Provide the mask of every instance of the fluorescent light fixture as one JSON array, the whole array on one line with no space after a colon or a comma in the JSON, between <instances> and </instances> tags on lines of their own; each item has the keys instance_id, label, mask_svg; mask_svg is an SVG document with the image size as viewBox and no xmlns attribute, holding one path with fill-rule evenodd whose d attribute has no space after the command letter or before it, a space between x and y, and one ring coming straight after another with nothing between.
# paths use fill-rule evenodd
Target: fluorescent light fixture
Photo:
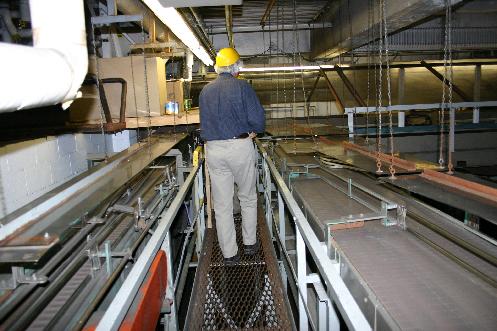
<instances>
[{"instance_id":1,"label":"fluorescent light fixture","mask_svg":"<svg viewBox=\"0 0 497 331\"><path fill-rule=\"evenodd\" d=\"M243 67L239 70L242 72L265 72L288 71L316 71L322 69L331 69L335 68L335 65L306 65L304 66L281 66L269 67L271 66L265 67ZM340 64L340 67L349 67L349 65Z\"/></svg>"},{"instance_id":2,"label":"fluorescent light fixture","mask_svg":"<svg viewBox=\"0 0 497 331\"><path fill-rule=\"evenodd\" d=\"M213 62L210 56L207 52L183 18L174 7L163 7L158 0L142 0L152 11L172 32L184 44L206 65L213 65Z\"/></svg>"}]
</instances>

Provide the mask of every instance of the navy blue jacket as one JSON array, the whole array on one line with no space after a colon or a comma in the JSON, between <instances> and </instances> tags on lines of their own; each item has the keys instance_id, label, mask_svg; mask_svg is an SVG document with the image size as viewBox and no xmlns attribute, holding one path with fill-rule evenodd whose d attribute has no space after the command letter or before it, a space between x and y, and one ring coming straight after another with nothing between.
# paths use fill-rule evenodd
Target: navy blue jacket
<instances>
[{"instance_id":1,"label":"navy blue jacket","mask_svg":"<svg viewBox=\"0 0 497 331\"><path fill-rule=\"evenodd\" d=\"M265 121L264 110L254 90L246 81L237 79L230 74L226 73L222 73L213 81L207 84L201 92L199 101L200 105L200 122L201 136L204 141L231 139L245 133L253 132L258 133L264 132L265 126Z\"/></svg>"}]
</instances>

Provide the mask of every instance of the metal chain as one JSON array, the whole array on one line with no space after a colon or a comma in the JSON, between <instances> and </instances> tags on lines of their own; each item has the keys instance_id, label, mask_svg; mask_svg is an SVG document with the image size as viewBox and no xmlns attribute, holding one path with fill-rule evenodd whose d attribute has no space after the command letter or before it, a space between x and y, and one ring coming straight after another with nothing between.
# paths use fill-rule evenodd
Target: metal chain
<instances>
[{"instance_id":1,"label":"metal chain","mask_svg":"<svg viewBox=\"0 0 497 331\"><path fill-rule=\"evenodd\" d=\"M276 115L277 121L276 119L276 124L278 135L281 135L280 129L279 112L279 106L280 102L279 97L279 93L280 73L278 72L277 71L276 84ZM280 7L280 1L278 0L276 4L276 45L277 51L278 53L279 45L279 29Z\"/></svg>"},{"instance_id":2,"label":"metal chain","mask_svg":"<svg viewBox=\"0 0 497 331\"><path fill-rule=\"evenodd\" d=\"M389 122L390 146L390 164L389 169L390 175L390 179L395 179L394 156L394 150L393 127L393 122L391 106L391 80L389 59L389 55L388 32L387 25L386 0L382 0L383 23L384 33L385 59L386 65L387 87L388 109Z\"/></svg>"},{"instance_id":3,"label":"metal chain","mask_svg":"<svg viewBox=\"0 0 497 331\"><path fill-rule=\"evenodd\" d=\"M284 101L285 113L285 130L287 130L288 131L284 133L288 133L289 126L288 123L288 119L290 116L287 116L287 93L286 78L284 74L282 72L283 80ZM285 54L286 54L285 49L284 28L285 11L285 7L286 6L282 5L281 9L281 13L282 33L282 49ZM288 134L285 134L285 141L287 138ZM290 114L291 116L291 111L290 110Z\"/></svg>"},{"instance_id":4,"label":"metal chain","mask_svg":"<svg viewBox=\"0 0 497 331\"><path fill-rule=\"evenodd\" d=\"M272 23L272 14L270 13L268 18L269 34L269 59L271 59L273 54L272 51ZM274 127L275 120L273 114L274 109L271 109L269 115L272 127L273 126ZM278 104L278 100L276 98L276 102L274 102L274 96L271 92L270 98L271 102L272 105L276 105ZM271 86L273 86L274 77L275 76L271 75ZM267 64L271 65L270 60L269 60Z\"/></svg>"},{"instance_id":5,"label":"metal chain","mask_svg":"<svg viewBox=\"0 0 497 331\"><path fill-rule=\"evenodd\" d=\"M147 61L145 52L146 52L145 48L146 38L144 29L144 25L143 18L140 22L141 26L141 28L143 47L142 51L143 51L144 74L144 88L146 104L147 114L148 112L147 134L147 140L149 148L149 153L151 153L151 114L149 98L148 84L147 65Z\"/></svg>"},{"instance_id":6,"label":"metal chain","mask_svg":"<svg viewBox=\"0 0 497 331\"><path fill-rule=\"evenodd\" d=\"M450 0L447 0L447 14L446 21L448 52L449 69L448 84L449 82L448 99L449 106L448 108L450 112L453 112L452 106L453 98L453 74L452 51L452 13ZM453 168L452 151L450 147L448 149L448 173L451 174L453 173ZM455 118L451 116L450 119L451 122L449 126L449 136L454 136L454 126L452 122Z\"/></svg>"},{"instance_id":7,"label":"metal chain","mask_svg":"<svg viewBox=\"0 0 497 331\"><path fill-rule=\"evenodd\" d=\"M445 0L445 18L444 55L443 64L444 62L444 71L442 83L442 99L441 106L439 112L440 134L439 157L439 161L438 161L440 168L444 168L444 147L445 143L444 134L445 110L446 104L446 87L448 76L447 61L448 63L448 41L449 43L448 34L449 34L448 27L449 10L450 6L450 0Z\"/></svg>"},{"instance_id":8,"label":"metal chain","mask_svg":"<svg viewBox=\"0 0 497 331\"><path fill-rule=\"evenodd\" d=\"M366 111L366 136L365 140L367 145L369 146L369 117L370 95L370 79L371 57L371 42L368 42L367 47L367 88ZM372 30L373 20L372 13L373 15L372 4L372 0L368 0L368 40L372 40Z\"/></svg>"},{"instance_id":9,"label":"metal chain","mask_svg":"<svg viewBox=\"0 0 497 331\"><path fill-rule=\"evenodd\" d=\"M315 136L314 131L310 122L310 115L309 106L307 102L305 87L304 80L304 72L302 68L301 70L301 82L302 90L304 105L304 115L306 118L307 125L312 138L313 142L315 146L317 145L317 141ZM296 43L298 52L299 62L299 66L301 67L303 66L302 61L302 56L300 50L300 40L299 35L296 29L297 27L296 5L296 1L294 0L294 20L296 35Z\"/></svg>"},{"instance_id":10,"label":"metal chain","mask_svg":"<svg viewBox=\"0 0 497 331\"><path fill-rule=\"evenodd\" d=\"M296 72L294 69L293 74L293 103L292 107L293 119L293 143L294 155L296 152L296 80L297 80L296 76ZM293 65L295 68L296 64L296 26L294 26L293 31ZM293 2L293 14L296 20L296 11L295 0Z\"/></svg>"},{"instance_id":11,"label":"metal chain","mask_svg":"<svg viewBox=\"0 0 497 331\"><path fill-rule=\"evenodd\" d=\"M379 0L379 16L380 20L379 33L380 34L379 39L378 61L379 71L378 84L377 88L378 92L378 98L377 109L376 109L378 117L377 140L377 155L376 162L377 168L376 173L382 173L383 171L381 168L382 163L381 161L380 154L382 151L382 116L381 112L382 104L382 90L383 86L382 81L382 76L383 52L383 27L382 29L383 21L382 4L382 0Z\"/></svg>"},{"instance_id":12,"label":"metal chain","mask_svg":"<svg viewBox=\"0 0 497 331\"><path fill-rule=\"evenodd\" d=\"M104 124L104 114L103 107L101 102L102 98L100 91L100 71L97 48L96 43L96 37L94 27L91 23L91 28L93 43L93 48L95 56L96 68L96 80L97 94L99 98L98 104L100 112L100 128L104 150L105 159L108 160L108 152L105 133Z\"/></svg>"}]
</instances>

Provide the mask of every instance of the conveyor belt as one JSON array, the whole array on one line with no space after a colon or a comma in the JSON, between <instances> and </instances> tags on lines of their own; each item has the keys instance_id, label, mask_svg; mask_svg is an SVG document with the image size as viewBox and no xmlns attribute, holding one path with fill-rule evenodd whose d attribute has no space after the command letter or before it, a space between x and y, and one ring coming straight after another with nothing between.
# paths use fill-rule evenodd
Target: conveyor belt
<instances>
[{"instance_id":1,"label":"conveyor belt","mask_svg":"<svg viewBox=\"0 0 497 331\"><path fill-rule=\"evenodd\" d=\"M408 232L395 228L386 228L378 222L369 222L362 228L345 231L337 231L334 238L340 249L362 277L402 330L495 330L497 326L497 317L495 308L497 304L497 290L487 283L453 262L453 261L426 245Z\"/></svg>"},{"instance_id":2,"label":"conveyor belt","mask_svg":"<svg viewBox=\"0 0 497 331\"><path fill-rule=\"evenodd\" d=\"M243 247L241 232L241 222L236 220L237 240L241 261L237 266L224 266L223 257L217 239L215 228L207 230L199 266L196 275L186 325L186 330L217 330L241 328L274 330L290 330L295 329L282 284L277 262L267 227L262 217L263 213L259 207L258 228L257 237L261 244L261 248L255 256L242 255Z\"/></svg>"}]
</instances>

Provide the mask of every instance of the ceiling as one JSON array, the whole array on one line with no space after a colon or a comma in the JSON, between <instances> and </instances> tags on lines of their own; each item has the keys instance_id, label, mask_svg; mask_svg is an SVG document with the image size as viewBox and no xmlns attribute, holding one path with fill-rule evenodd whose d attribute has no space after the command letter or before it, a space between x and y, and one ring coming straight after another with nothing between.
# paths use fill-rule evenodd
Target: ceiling
<instances>
[{"instance_id":1,"label":"ceiling","mask_svg":"<svg viewBox=\"0 0 497 331\"><path fill-rule=\"evenodd\" d=\"M305 24L312 23L323 8L330 2L326 0L315 0L311 1L301 0L280 0L276 2L266 23L267 26L274 24L282 25L301 24ZM269 0L244 0L242 5L238 6L232 6L233 18L233 27L248 27L259 26L268 4ZM199 7L198 11L202 17L207 30L212 29L225 27L225 6L216 6L214 7Z\"/></svg>"}]
</instances>

